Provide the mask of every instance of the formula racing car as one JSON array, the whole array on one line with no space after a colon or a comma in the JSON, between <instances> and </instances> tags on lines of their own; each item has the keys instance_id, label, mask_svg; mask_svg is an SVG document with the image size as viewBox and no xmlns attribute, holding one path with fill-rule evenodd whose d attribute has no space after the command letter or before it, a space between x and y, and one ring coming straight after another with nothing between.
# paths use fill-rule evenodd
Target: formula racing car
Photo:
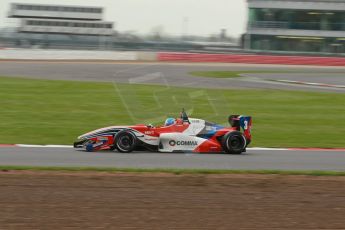
<instances>
[{"instance_id":1,"label":"formula racing car","mask_svg":"<svg viewBox=\"0 0 345 230\"><path fill-rule=\"evenodd\" d=\"M189 118L183 109L179 118L168 118L162 126L157 126L141 124L130 126L114 126L98 129L82 135L78 137L78 139L74 144L74 148L82 148L89 152L101 150L116 150L120 152L127 153L134 151L140 150L164 152L187 152L218 153L223 152L233 154L240 154L245 151L251 140L251 132L252 120L251 116L231 115L228 119L231 126L227 127L200 119L193 118Z\"/></svg>"}]
</instances>

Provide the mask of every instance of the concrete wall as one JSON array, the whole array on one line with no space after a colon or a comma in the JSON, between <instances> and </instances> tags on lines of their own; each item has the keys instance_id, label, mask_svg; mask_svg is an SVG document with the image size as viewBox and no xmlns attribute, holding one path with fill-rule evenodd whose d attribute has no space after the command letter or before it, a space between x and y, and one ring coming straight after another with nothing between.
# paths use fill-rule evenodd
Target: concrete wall
<instances>
[{"instance_id":1,"label":"concrete wall","mask_svg":"<svg viewBox=\"0 0 345 230\"><path fill-rule=\"evenodd\" d=\"M0 52L0 59L8 59L31 60L102 60L125 61L134 61L138 60L138 56L137 52L129 52L107 51L89 51L67 50L51 50L29 49L2 49Z\"/></svg>"},{"instance_id":2,"label":"concrete wall","mask_svg":"<svg viewBox=\"0 0 345 230\"><path fill-rule=\"evenodd\" d=\"M329 66L345 66L345 57L321 57L299 56L269 55L232 54L179 53L171 52L141 52L129 51L125 52L111 51L86 51L50 50L14 49L0 49L0 60L68 60L88 60L121 61L148 61L171 62L183 62L187 63L194 62L234 63L263 64L308 65Z\"/></svg>"}]
</instances>

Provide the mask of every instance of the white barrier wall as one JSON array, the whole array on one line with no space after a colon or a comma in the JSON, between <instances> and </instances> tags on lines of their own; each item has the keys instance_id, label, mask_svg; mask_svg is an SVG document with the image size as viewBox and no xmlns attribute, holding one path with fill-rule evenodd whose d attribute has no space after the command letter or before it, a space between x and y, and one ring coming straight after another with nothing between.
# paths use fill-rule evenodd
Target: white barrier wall
<instances>
[{"instance_id":1,"label":"white barrier wall","mask_svg":"<svg viewBox=\"0 0 345 230\"><path fill-rule=\"evenodd\" d=\"M0 49L0 60L4 59L35 60L102 60L125 61L134 61L138 60L138 56L137 52L133 52L127 51L129 52L109 51L94 51L64 50L54 50L32 49Z\"/></svg>"}]
</instances>

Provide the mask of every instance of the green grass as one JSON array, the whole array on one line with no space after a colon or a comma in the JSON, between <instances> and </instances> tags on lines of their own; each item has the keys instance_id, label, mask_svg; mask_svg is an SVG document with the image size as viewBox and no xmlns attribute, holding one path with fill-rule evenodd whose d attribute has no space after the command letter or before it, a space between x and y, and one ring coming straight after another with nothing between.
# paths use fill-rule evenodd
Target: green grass
<instances>
[{"instance_id":1,"label":"green grass","mask_svg":"<svg viewBox=\"0 0 345 230\"><path fill-rule=\"evenodd\" d=\"M71 144L77 136L87 131L110 125L126 125L138 123L162 123L167 116L177 116L183 106L192 117L197 117L227 125L227 117L231 114L245 114L253 116L253 141L252 146L279 147L345 147L345 94L274 90L217 90L197 89L144 85L84 82L37 80L0 77L0 143L51 144Z\"/></svg>"},{"instance_id":2,"label":"green grass","mask_svg":"<svg viewBox=\"0 0 345 230\"><path fill-rule=\"evenodd\" d=\"M22 166L0 166L0 171L38 171L49 171L72 172L101 172L118 173L122 172L129 173L159 173L184 174L262 174L285 175L298 175L321 176L345 176L345 172L335 171L322 171L318 170L304 171L268 170L220 170L198 169L163 169L159 168L151 169L129 168L114 168L80 167L56 167Z\"/></svg>"}]
</instances>

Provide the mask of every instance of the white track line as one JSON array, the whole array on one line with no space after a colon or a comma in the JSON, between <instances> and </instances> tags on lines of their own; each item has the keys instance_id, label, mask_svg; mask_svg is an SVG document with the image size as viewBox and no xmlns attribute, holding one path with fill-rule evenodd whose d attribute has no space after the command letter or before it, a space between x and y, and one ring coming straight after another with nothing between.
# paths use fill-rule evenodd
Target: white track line
<instances>
[{"instance_id":1,"label":"white track line","mask_svg":"<svg viewBox=\"0 0 345 230\"><path fill-rule=\"evenodd\" d=\"M14 146L18 147L31 148L73 148L73 146L71 145L41 145L23 144L15 144ZM262 151L260 150L273 151L286 151L290 149L284 148L274 148L256 147L250 147L252 148L247 148L247 150Z\"/></svg>"},{"instance_id":2,"label":"white track line","mask_svg":"<svg viewBox=\"0 0 345 230\"><path fill-rule=\"evenodd\" d=\"M277 148L257 147L249 147L251 148L247 148L247 150L254 151L330 151L345 152L345 148ZM11 144L13 145L7 144L0 144L0 148L12 147L29 148L73 148L73 146L71 145L43 145L23 144Z\"/></svg>"},{"instance_id":3,"label":"white track line","mask_svg":"<svg viewBox=\"0 0 345 230\"><path fill-rule=\"evenodd\" d=\"M345 85L336 85L320 83L306 82L301 81L285 80L272 80L278 82L294 84L305 85L317 86L322 87L339 88L345 88Z\"/></svg>"},{"instance_id":4,"label":"white track line","mask_svg":"<svg viewBox=\"0 0 345 230\"><path fill-rule=\"evenodd\" d=\"M20 147L36 148L73 148L73 146L71 145L38 145L22 144L16 144L13 146Z\"/></svg>"},{"instance_id":5,"label":"white track line","mask_svg":"<svg viewBox=\"0 0 345 230\"><path fill-rule=\"evenodd\" d=\"M258 147L249 147L251 148L247 148L247 150L260 151L289 151L289 149L285 148L274 148Z\"/></svg>"}]
</instances>

